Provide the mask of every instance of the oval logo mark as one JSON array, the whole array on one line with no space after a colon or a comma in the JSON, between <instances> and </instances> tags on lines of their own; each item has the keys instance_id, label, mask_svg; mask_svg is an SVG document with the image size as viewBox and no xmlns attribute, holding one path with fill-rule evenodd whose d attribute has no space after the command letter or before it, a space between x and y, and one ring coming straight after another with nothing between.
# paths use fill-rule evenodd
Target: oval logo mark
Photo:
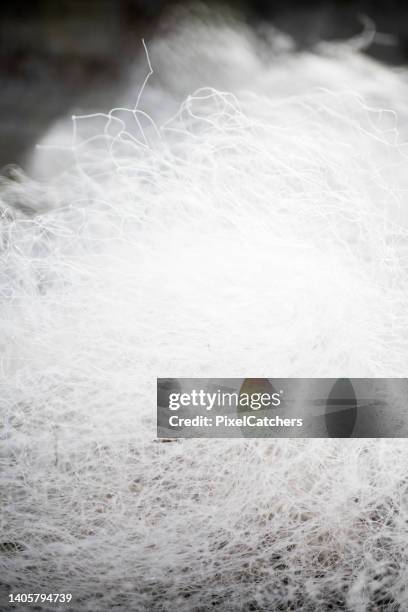
<instances>
[{"instance_id":1,"label":"oval logo mark","mask_svg":"<svg viewBox=\"0 0 408 612\"><path fill-rule=\"evenodd\" d=\"M357 418L357 400L352 383L348 378L337 379L331 390L326 402L325 420L328 436L334 438L347 438L352 436Z\"/></svg>"}]
</instances>

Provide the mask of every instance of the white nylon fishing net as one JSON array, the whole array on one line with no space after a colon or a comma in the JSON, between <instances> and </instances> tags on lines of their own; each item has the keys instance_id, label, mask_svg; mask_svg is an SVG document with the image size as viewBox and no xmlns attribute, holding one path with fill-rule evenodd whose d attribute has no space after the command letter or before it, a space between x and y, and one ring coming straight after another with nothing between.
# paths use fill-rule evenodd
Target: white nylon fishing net
<instances>
[{"instance_id":1,"label":"white nylon fishing net","mask_svg":"<svg viewBox=\"0 0 408 612\"><path fill-rule=\"evenodd\" d=\"M211 46L211 31L189 25L183 36L152 45L152 55L174 66L178 57L188 62L175 73L163 72L148 82L138 105L75 120L75 134L66 172L40 184L17 172L1 185L1 460L0 571L6 592L73 592L72 610L230 611L404 609L407 605L408 446L404 440L188 440L164 444L156 441L156 377L291 377L405 377L408 369L407 248L407 152L402 139L406 131L408 88L403 78L348 50L325 55L281 53L279 63L265 59L244 32L223 25L222 50L234 45L246 51L242 66L230 48L225 63L218 43ZM191 79L191 92L174 115L177 95L177 79ZM236 60L236 74L226 88L218 83ZM193 57L206 63L193 78ZM51 159L61 152L47 149L40 160Z\"/></svg>"}]
</instances>

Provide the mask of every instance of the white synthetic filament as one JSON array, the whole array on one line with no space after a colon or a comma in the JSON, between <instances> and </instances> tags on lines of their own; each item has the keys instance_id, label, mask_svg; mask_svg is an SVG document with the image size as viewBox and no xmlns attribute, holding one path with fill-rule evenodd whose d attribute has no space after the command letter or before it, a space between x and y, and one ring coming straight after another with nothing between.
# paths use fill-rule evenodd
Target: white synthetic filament
<instances>
[{"instance_id":1,"label":"white synthetic filament","mask_svg":"<svg viewBox=\"0 0 408 612\"><path fill-rule=\"evenodd\" d=\"M400 93L408 94L403 78L390 73L388 93L377 80L376 64L357 55L354 67L348 57L293 56L289 53L276 67L262 68L255 53L251 65L253 91L231 93L212 87L200 88L158 124L142 104L74 120L76 129L68 171L42 184L17 174L1 186L1 349L2 469L0 477L2 549L0 572L9 591L74 593L75 610L374 610L407 607L408 560L406 550L408 447L404 440L190 440L165 444L155 441L156 377L291 377L405 377L408 366L407 250L408 231L406 150L398 134L407 118ZM347 72L347 88L303 86L303 91L292 92L297 66L303 75L306 64L310 76L323 65ZM282 61L292 68L285 96ZM144 94L155 100L162 89L150 85ZM239 38L237 32L224 28L225 40ZM275 69L279 96L273 89Z\"/></svg>"}]
</instances>

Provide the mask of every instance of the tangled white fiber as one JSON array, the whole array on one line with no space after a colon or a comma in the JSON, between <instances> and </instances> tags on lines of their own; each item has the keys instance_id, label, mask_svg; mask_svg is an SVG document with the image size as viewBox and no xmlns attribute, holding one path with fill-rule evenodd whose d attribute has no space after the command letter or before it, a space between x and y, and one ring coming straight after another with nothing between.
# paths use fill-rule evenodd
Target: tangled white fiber
<instances>
[{"instance_id":1,"label":"tangled white fiber","mask_svg":"<svg viewBox=\"0 0 408 612\"><path fill-rule=\"evenodd\" d=\"M3 585L1 610L13 609L5 597L8 592L73 592L72 606L44 603L36 610L204 612L208 610L249 611L403 610L408 608L408 445L405 440L187 440L165 444L156 442L156 376L223 377L405 377L408 371L407 204L407 155L401 134L406 130L408 90L404 78L355 53L298 54L283 50L279 59L261 57L246 34L227 26L207 27L205 43L191 24L184 32L192 46L173 41L156 43L163 62L202 57L209 67L198 91L187 97L176 114L154 124L146 100L178 99L159 71L146 86L138 106L76 120L71 166L63 173L41 184L20 174L1 182L1 371L0 574ZM215 89L226 65L211 36L218 32L248 91ZM173 107L164 100L160 115Z\"/></svg>"}]
</instances>

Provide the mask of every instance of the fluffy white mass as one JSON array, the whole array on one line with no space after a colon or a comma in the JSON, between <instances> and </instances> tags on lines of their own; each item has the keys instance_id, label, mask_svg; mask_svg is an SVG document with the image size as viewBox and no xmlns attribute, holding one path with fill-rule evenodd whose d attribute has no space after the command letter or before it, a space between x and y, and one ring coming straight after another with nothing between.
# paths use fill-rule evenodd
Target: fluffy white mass
<instances>
[{"instance_id":1,"label":"fluffy white mass","mask_svg":"<svg viewBox=\"0 0 408 612\"><path fill-rule=\"evenodd\" d=\"M152 44L151 62L166 65L149 80L137 109L115 109L108 114L74 119L75 134L66 172L40 183L17 173L1 185L1 476L1 533L0 571L6 592L73 592L74 611L137 610L161 611L390 610L407 607L408 444L403 440L188 440L166 444L156 442L156 377L405 377L408 369L407 247L408 243L407 151L398 132L406 132L408 89L404 77L346 50L318 55L280 50L278 59L237 28L189 25L180 36ZM186 86L191 92L174 115L178 96Z\"/></svg>"}]
</instances>

